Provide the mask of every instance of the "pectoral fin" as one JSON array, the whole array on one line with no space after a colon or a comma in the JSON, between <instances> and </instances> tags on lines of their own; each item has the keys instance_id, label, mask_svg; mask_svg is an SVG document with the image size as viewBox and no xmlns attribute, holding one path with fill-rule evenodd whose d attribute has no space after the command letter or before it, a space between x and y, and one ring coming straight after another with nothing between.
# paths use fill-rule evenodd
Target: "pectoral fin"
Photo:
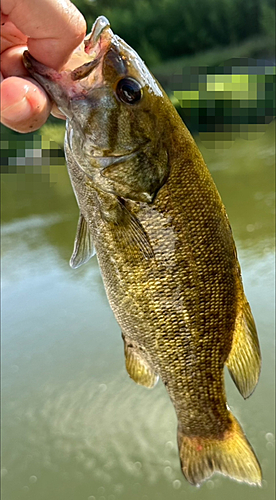
<instances>
[{"instance_id":1,"label":"pectoral fin","mask_svg":"<svg viewBox=\"0 0 276 500\"><path fill-rule=\"evenodd\" d=\"M73 268L77 268L88 261L95 253L92 236L90 230L86 221L82 214L80 214L77 229L76 237L75 237L73 253L70 260L70 266Z\"/></svg>"},{"instance_id":2,"label":"pectoral fin","mask_svg":"<svg viewBox=\"0 0 276 500\"><path fill-rule=\"evenodd\" d=\"M152 249L151 245L146 233L137 218L132 214L129 211L124 204L122 200L119 201L123 216L123 220L124 222L117 226L117 231L119 236L121 240L125 242L126 245L131 247L135 244L143 254L144 258L149 259L154 257L154 253Z\"/></svg>"},{"instance_id":3,"label":"pectoral fin","mask_svg":"<svg viewBox=\"0 0 276 500\"><path fill-rule=\"evenodd\" d=\"M133 343L129 341L123 336L124 340L125 354L125 358L126 368L129 375L137 384L142 385L148 388L153 388L157 384L159 377L154 372L147 362L143 357L138 348Z\"/></svg>"},{"instance_id":4,"label":"pectoral fin","mask_svg":"<svg viewBox=\"0 0 276 500\"><path fill-rule=\"evenodd\" d=\"M240 312L237 317L235 330L233 339L232 348L226 363L231 376L242 396L246 399L252 394L258 382L261 366L261 356L259 343L255 324L249 304L244 297L244 304Z\"/></svg>"}]
</instances>

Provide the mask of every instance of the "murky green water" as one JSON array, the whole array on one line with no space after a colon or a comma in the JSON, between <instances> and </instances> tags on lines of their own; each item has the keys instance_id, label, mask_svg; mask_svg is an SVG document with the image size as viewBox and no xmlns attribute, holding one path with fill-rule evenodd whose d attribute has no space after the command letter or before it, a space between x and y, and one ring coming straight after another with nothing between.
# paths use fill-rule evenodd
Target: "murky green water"
<instances>
[{"instance_id":1,"label":"murky green water","mask_svg":"<svg viewBox=\"0 0 276 500\"><path fill-rule=\"evenodd\" d=\"M6 174L2 176L2 307L3 443L2 476L3 500L122 500L233 499L272 500L274 484L274 202L274 127L271 123L265 135L254 141L237 140L231 149L220 151L201 148L227 208L236 240L244 278L245 289L257 323L263 355L263 368L260 382L253 396L245 402L226 374L229 405L242 424L260 460L264 474L264 484L262 489L236 483L221 476L215 476L199 489L189 486L180 472L176 442L176 419L173 408L161 382L152 392L136 385L126 374L120 330L108 305L96 259L76 271L71 269L68 264L72 249L78 215L76 205L65 167L52 167L42 175L36 170L31 174Z\"/></svg>"}]
</instances>

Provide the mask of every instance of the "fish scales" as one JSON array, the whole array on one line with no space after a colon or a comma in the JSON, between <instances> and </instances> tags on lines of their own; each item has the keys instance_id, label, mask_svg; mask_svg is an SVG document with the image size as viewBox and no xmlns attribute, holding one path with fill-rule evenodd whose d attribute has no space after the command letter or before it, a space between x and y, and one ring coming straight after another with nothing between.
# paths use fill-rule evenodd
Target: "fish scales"
<instances>
[{"instance_id":1,"label":"fish scales","mask_svg":"<svg viewBox=\"0 0 276 500\"><path fill-rule=\"evenodd\" d=\"M24 61L30 72L50 94L67 118L65 148L68 170L80 211L80 216L71 265L77 267L86 262L96 252L109 302L122 331L127 371L134 381L149 388L154 387L160 377L167 389L178 418L178 447L183 474L191 484L200 484L216 471L250 484L261 484L261 470L257 459L240 426L227 406L223 370L227 366L233 379L244 398L250 396L258 382L261 360L256 328L249 305L244 294L240 270L231 230L223 204L203 159L193 139L164 92L134 50L111 31L108 20L102 16L96 20L91 33L85 41L84 64L72 72L64 71L59 73L48 69L25 52Z\"/></svg>"},{"instance_id":2,"label":"fish scales","mask_svg":"<svg viewBox=\"0 0 276 500\"><path fill-rule=\"evenodd\" d=\"M227 279L231 291L235 286L234 280L235 264L226 277L225 269L215 266L216 278L212 285L213 300L209 300L208 291L206 295L206 281L201 279L201 275L205 277L204 269L208 263L209 258L207 253L207 264L201 261L197 276L186 258L185 245L189 254L193 253L195 261L207 244L213 253L217 244L212 244L215 232L211 225L210 236L204 240L197 238L198 230L193 237L193 223L190 231L182 238L183 230L175 240L175 251L171 260L169 272L162 258L162 253L151 262L146 261L138 248L134 258L125 267L125 258L114 261L111 269L107 250L118 253L116 242L114 248L114 230L108 231L100 217L95 217L101 227L97 227L98 241L97 254L104 278L109 300L117 319L125 334L139 342L150 355L154 368L160 375L177 407L181 419L192 435L198 432L215 436L220 435L217 420L202 423L202 412L210 411L210 399L214 402L214 412L218 413L220 408L220 420L227 421L227 415L222 380L222 368L231 346L232 335L229 335L228 353L225 349L225 335L222 347L219 340L224 330L229 333L229 323L233 323L235 316L235 303L229 296L227 283L222 289L218 281ZM153 210L163 212L163 197L169 219L171 209L175 214L175 206L168 207L170 189L174 189L173 182L179 183L178 173L163 187L158 198L158 203ZM193 304L193 295L199 304L198 312L192 317L186 312L186 322L182 307L175 307L175 290L179 290L179 298L189 311L189 303ZM189 391L183 396L182 386L192 387L199 395L196 402L198 408L195 412L195 396L192 409L192 416L189 417L190 398ZM133 323L138 312L140 329L136 337L133 331ZM176 349L176 340L180 335L187 349ZM193 218L193 208L183 199L183 204L187 203L186 216ZM217 353L210 358L209 352L217 343ZM150 211L146 206L146 214L140 220L152 218ZM205 330L213 334L204 340ZM211 347L202 350L202 345L211 343ZM221 396L216 398L209 397L213 393ZM179 226L184 227L180 216ZM183 196L181 188L180 206ZM162 248L162 240L158 243ZM119 283L115 277L119 275Z\"/></svg>"},{"instance_id":3,"label":"fish scales","mask_svg":"<svg viewBox=\"0 0 276 500\"><path fill-rule=\"evenodd\" d=\"M203 295L201 303L203 307L202 320L200 318L201 306L198 315L193 319L186 313L186 323L182 307L175 307L175 291L179 290L179 298L183 303L192 302L193 288L196 292L195 301L200 297L197 290L200 286L200 281L195 275L193 265L190 273L185 270L191 267L185 255L192 252L189 240L192 236L186 235L187 242L182 237L183 230L178 232L181 236L175 236L175 245L179 249L169 262L170 274L164 264L162 250L159 256L156 252L153 263L146 261L138 247L126 266L125 258L110 261L108 253L120 253L116 239L116 233L112 227L108 230L108 226L96 212L90 226L95 238L97 254L102 271L109 300L116 317L124 332L143 346L151 356L154 369L159 373L176 405L184 408L182 420L190 424L185 426L192 429L202 425L202 421L196 424L195 413L195 398L194 396L191 418L188 418L189 399L189 390L186 397L182 395L183 375L187 377L187 387L191 387L193 392L198 391L200 395L200 405L196 413L201 421L201 414L210 404L209 392L214 392L222 395L222 416L226 417L224 394L221 388L221 366L224 360L209 367L210 361L205 360L205 352L201 348L201 342L197 348L190 346L192 340L188 341L193 327L188 327L187 322L195 323L194 334L200 336L201 326L210 328L205 305L205 286L203 282ZM171 183L178 182L178 172L163 189L158 205L153 208L155 214L161 213L161 220L164 220L163 203L166 207L171 229L171 219L170 210L175 211L175 206L169 207ZM205 364L210 373L220 371L219 376L214 376L214 380L219 380L219 389L212 389L212 385L204 383L204 376L198 362ZM184 334L184 343L188 347L181 352L175 348L175 340L181 330ZM162 248L163 240L163 233L155 229L159 225L154 225L153 232L158 246ZM151 210L146 206L140 220L147 226L146 221L151 219ZM207 301L207 306L212 308L208 314L216 314L217 302ZM137 335L133 327L133 319L137 316L141 325ZM217 420L213 424L209 420L207 431L213 426L213 432L216 436L218 432ZM197 242L197 230L192 241L193 247L204 244L201 240ZM198 361L198 352L194 353L194 362L191 362L191 351L194 349L201 354ZM212 398L216 413L219 402L216 398ZM177 234L177 227L182 228L183 224L181 218L175 228L175 234ZM85 197L85 202L81 212L86 213L87 202ZM187 210L186 216L192 218L192 213ZM215 296L221 301L221 292ZM107 196L98 203L105 203ZM226 289L225 301L229 297ZM175 361L180 363L176 370ZM154 324L154 336L151 332ZM184 197L182 188L180 195ZM213 238L212 230L210 244ZM205 395L204 387L208 390ZM196 372L198 381L194 377ZM210 340L213 344L214 337ZM156 362L161 358L161 363ZM173 314L167 313L173 310ZM185 353L188 359L186 363ZM77 181L72 179L73 184ZM182 202L187 203L187 199Z\"/></svg>"}]
</instances>

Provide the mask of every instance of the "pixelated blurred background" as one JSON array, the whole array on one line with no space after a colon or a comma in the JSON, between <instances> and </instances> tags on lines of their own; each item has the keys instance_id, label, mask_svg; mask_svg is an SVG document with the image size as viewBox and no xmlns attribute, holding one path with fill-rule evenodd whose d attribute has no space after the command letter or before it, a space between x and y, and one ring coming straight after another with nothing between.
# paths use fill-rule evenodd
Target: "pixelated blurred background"
<instances>
[{"instance_id":1,"label":"pixelated blurred background","mask_svg":"<svg viewBox=\"0 0 276 500\"><path fill-rule=\"evenodd\" d=\"M246 291L258 328L263 357L262 375L257 389L249 400L243 401L226 373L228 403L240 421L261 462L264 474L263 489L235 483L216 475L198 490L187 483L180 472L176 441L176 420L173 408L161 383L151 392L135 385L125 373L123 348L119 328L109 308L96 259L75 271L68 266L79 214L66 170L63 151L64 122L51 118L41 130L30 134L19 134L1 126L2 262L2 311L3 449L2 468L3 500L148 500L176 500L188 495L201 500L242 499L248 494L252 500L271 500L274 493L274 337L275 113L275 0L96 0L77 0L73 3L85 14L89 28L97 16L103 14L110 20L112 29L137 50L163 86L195 138L216 183L229 216L237 246Z\"/></svg>"}]
</instances>

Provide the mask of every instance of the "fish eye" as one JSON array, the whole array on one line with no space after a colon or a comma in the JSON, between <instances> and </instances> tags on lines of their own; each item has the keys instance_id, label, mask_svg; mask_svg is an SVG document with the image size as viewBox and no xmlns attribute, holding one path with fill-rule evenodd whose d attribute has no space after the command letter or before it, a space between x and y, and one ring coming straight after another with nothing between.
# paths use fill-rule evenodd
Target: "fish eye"
<instances>
[{"instance_id":1,"label":"fish eye","mask_svg":"<svg viewBox=\"0 0 276 500\"><path fill-rule=\"evenodd\" d=\"M122 78L117 84L116 90L116 94L120 101L127 104L135 104L141 100L142 96L142 89L140 85L137 81L132 78Z\"/></svg>"}]
</instances>

